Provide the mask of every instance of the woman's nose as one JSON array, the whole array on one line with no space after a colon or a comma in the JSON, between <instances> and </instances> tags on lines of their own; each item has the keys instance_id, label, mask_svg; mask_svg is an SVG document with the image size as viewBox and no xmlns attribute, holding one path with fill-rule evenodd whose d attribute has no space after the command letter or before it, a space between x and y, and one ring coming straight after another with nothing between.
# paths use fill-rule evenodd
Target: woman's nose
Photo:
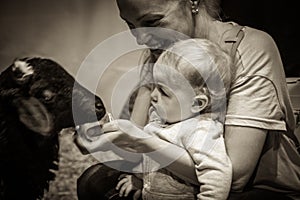
<instances>
[{"instance_id":1,"label":"woman's nose","mask_svg":"<svg viewBox=\"0 0 300 200\"><path fill-rule=\"evenodd\" d=\"M151 101L156 102L157 102L158 98L158 91L156 87L152 92L151 95Z\"/></svg>"},{"instance_id":2,"label":"woman's nose","mask_svg":"<svg viewBox=\"0 0 300 200\"><path fill-rule=\"evenodd\" d=\"M139 45L143 45L148 43L151 39L151 35L149 33L148 34L146 30L143 30L146 28L138 28L133 30L132 31L133 34L136 38L136 40Z\"/></svg>"}]
</instances>

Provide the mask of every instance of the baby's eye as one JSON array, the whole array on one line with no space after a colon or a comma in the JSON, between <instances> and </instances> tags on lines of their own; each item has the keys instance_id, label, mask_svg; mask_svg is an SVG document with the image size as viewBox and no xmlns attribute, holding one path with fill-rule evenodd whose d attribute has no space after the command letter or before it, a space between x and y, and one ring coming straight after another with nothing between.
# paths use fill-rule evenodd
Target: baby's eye
<instances>
[{"instance_id":1,"label":"baby's eye","mask_svg":"<svg viewBox=\"0 0 300 200\"><path fill-rule=\"evenodd\" d=\"M164 96L168 97L169 95L167 91L165 91L167 90L161 87L158 87L158 91Z\"/></svg>"}]
</instances>

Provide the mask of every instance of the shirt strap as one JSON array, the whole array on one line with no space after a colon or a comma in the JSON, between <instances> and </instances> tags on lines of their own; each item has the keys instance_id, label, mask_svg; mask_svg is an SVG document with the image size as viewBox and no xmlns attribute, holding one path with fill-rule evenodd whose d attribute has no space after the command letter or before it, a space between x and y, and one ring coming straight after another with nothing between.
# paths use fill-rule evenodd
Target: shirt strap
<instances>
[{"instance_id":1,"label":"shirt strap","mask_svg":"<svg viewBox=\"0 0 300 200\"><path fill-rule=\"evenodd\" d=\"M235 57L235 55L238 47L244 36L244 30L243 32L244 27L237 24L233 24L232 28L224 32L220 42L220 46L229 53L233 60Z\"/></svg>"}]
</instances>

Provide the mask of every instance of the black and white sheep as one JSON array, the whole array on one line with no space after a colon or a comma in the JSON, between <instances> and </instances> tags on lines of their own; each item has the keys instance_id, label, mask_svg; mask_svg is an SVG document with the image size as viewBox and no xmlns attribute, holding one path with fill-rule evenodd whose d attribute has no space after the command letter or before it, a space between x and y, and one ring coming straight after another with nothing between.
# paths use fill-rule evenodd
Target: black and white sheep
<instances>
[{"instance_id":1,"label":"black and white sheep","mask_svg":"<svg viewBox=\"0 0 300 200\"><path fill-rule=\"evenodd\" d=\"M58 134L63 128L72 127L76 124L90 122L101 119L106 113L105 108L101 99L80 85L62 66L50 59L34 57L16 60L13 64L3 71L0 76L0 199L23 199L27 200L41 199L49 186L49 182L55 178L54 171L58 169L58 164L59 158L58 154L59 146ZM75 120L72 110L77 112Z\"/></svg>"}]
</instances>

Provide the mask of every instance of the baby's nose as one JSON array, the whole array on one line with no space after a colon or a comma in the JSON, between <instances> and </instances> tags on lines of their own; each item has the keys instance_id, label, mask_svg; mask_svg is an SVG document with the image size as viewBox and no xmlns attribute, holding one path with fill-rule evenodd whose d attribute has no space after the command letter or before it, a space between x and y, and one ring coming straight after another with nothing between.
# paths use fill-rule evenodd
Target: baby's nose
<instances>
[{"instance_id":1,"label":"baby's nose","mask_svg":"<svg viewBox=\"0 0 300 200\"><path fill-rule=\"evenodd\" d=\"M158 98L158 91L156 87L152 92L151 95L151 99L153 102L157 102Z\"/></svg>"}]
</instances>

